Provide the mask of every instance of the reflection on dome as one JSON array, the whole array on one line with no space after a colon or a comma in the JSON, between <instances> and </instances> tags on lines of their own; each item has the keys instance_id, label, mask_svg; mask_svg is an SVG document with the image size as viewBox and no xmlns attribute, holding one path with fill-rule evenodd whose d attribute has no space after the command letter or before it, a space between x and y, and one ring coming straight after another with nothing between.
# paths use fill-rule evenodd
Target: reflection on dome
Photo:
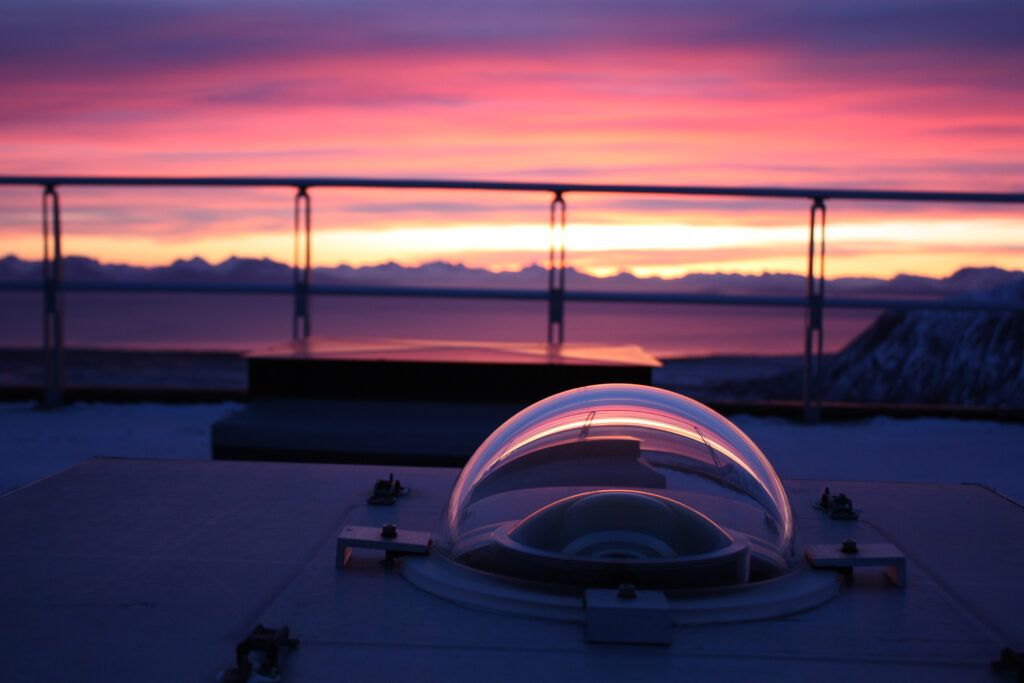
<instances>
[{"instance_id":1,"label":"reflection on dome","mask_svg":"<svg viewBox=\"0 0 1024 683\"><path fill-rule=\"evenodd\" d=\"M493 433L478 449L457 480L435 541L437 550L459 563L489 572L529 580L588 586L632 584L654 588L689 588L738 584L782 574L794 564L792 515L781 482L762 453L734 424L700 403L668 391L644 386L612 384L579 388L547 398L518 413Z\"/></svg>"}]
</instances>

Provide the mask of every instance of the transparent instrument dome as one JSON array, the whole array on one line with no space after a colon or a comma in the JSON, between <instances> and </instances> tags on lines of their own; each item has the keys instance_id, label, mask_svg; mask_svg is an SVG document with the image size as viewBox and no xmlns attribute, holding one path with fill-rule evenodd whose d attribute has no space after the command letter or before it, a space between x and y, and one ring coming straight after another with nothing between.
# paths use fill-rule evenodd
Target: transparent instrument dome
<instances>
[{"instance_id":1,"label":"transparent instrument dome","mask_svg":"<svg viewBox=\"0 0 1024 683\"><path fill-rule=\"evenodd\" d=\"M693 588L741 584L786 573L794 565L793 522L789 502L778 476L756 445L731 422L703 404L670 391L639 385L607 384L574 389L541 400L512 417L481 444L457 480L435 538L435 549L453 561L484 571L528 580L589 586L617 586L623 583L655 588Z\"/></svg>"}]
</instances>

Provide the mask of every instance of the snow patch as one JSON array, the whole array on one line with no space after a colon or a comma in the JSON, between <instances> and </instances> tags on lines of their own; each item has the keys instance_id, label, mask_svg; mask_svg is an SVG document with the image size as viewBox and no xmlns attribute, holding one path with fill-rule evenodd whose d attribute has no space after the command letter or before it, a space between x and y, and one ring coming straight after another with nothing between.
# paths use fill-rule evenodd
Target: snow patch
<instances>
[{"instance_id":1,"label":"snow patch","mask_svg":"<svg viewBox=\"0 0 1024 683\"><path fill-rule=\"evenodd\" d=\"M783 478L950 483L984 483L1019 501L1024 501L1024 469L1021 465L1021 454L1024 450L1024 425L938 418L896 419L882 417L856 422L804 424L781 419L739 415L731 419L758 444ZM180 405L148 404L76 404L54 411L40 411L31 403L0 403L0 493L19 487L93 457L131 457L208 460L210 456L210 428L214 422L241 408L235 403Z\"/></svg>"}]
</instances>

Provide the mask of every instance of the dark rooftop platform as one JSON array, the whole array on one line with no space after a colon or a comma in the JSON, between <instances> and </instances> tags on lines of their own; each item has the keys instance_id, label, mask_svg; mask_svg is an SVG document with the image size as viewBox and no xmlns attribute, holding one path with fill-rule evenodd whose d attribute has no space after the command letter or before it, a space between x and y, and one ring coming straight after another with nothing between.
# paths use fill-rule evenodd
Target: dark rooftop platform
<instances>
[{"instance_id":1,"label":"dark rooftop platform","mask_svg":"<svg viewBox=\"0 0 1024 683\"><path fill-rule=\"evenodd\" d=\"M272 397L443 400L518 402L530 403L563 390L589 384L616 382L651 384L651 370L662 363L637 346L609 346L594 344L562 344L491 342L470 342L383 338L330 339L310 337L248 354L250 394L255 398Z\"/></svg>"},{"instance_id":2,"label":"dark rooftop platform","mask_svg":"<svg viewBox=\"0 0 1024 683\"><path fill-rule=\"evenodd\" d=\"M595 344L565 344L470 342L374 338L329 339L314 337L247 354L251 403L246 408L214 425L212 432L212 457L220 459L461 466L492 431L523 407L548 396L580 386L605 383L651 384L652 369L662 364L637 346L607 346Z\"/></svg>"}]
</instances>

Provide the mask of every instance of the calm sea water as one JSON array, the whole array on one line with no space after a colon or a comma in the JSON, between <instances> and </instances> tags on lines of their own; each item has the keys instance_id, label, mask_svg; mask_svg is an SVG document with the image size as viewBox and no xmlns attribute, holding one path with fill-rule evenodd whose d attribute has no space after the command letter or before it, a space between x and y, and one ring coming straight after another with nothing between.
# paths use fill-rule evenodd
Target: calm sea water
<instances>
[{"instance_id":1,"label":"calm sea water","mask_svg":"<svg viewBox=\"0 0 1024 683\"><path fill-rule=\"evenodd\" d=\"M65 293L65 336L68 346L136 349L251 350L290 339L292 298L284 295L175 294L155 293L78 293ZM565 341L639 345L662 357L721 355L794 355L803 351L803 309L733 306L569 302L566 309ZM535 301L496 301L449 299L405 299L378 297L324 297L312 298L312 332L321 336L375 336L484 341L543 341L546 337L546 302ZM41 344L42 294L0 292L0 347L32 347ZM826 352L838 351L875 320L878 311L825 311L824 334Z\"/></svg>"}]
</instances>

